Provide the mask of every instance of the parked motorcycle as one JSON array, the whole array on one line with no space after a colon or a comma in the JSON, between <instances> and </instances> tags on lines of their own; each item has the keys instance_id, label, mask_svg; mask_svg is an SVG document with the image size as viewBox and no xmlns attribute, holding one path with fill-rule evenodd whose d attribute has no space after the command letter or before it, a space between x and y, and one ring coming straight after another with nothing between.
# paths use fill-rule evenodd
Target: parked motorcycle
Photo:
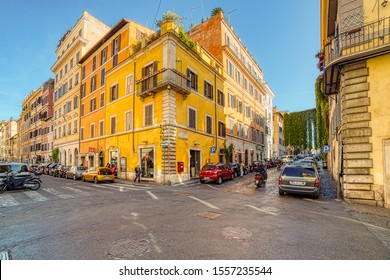
<instances>
[{"instance_id":1,"label":"parked motorcycle","mask_svg":"<svg viewBox=\"0 0 390 280\"><path fill-rule=\"evenodd\" d=\"M34 190L38 190L40 187L42 183L41 179L35 175L22 177L16 177L12 175L14 174L10 174L3 178L0 182L0 193L1 193L7 190L28 189Z\"/></svg>"}]
</instances>

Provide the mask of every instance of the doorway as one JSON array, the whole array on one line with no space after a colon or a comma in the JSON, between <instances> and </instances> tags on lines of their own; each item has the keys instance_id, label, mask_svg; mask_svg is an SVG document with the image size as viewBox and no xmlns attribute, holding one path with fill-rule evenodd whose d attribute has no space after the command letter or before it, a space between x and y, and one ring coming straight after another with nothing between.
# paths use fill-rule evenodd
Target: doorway
<instances>
[{"instance_id":1,"label":"doorway","mask_svg":"<svg viewBox=\"0 0 390 280\"><path fill-rule=\"evenodd\" d=\"M196 150L190 150L190 178L194 178L199 177L200 167L201 169L200 164L201 160L200 159L200 151Z\"/></svg>"},{"instance_id":2,"label":"doorway","mask_svg":"<svg viewBox=\"0 0 390 280\"><path fill-rule=\"evenodd\" d=\"M384 203L386 208L389 208L390 206L390 139L388 139L384 141Z\"/></svg>"}]
</instances>

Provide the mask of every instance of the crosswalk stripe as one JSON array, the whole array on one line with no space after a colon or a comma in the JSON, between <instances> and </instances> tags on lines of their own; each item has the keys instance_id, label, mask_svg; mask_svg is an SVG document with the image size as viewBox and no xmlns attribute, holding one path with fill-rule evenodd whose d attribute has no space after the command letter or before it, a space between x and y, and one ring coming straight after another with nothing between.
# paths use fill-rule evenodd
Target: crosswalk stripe
<instances>
[{"instance_id":1,"label":"crosswalk stripe","mask_svg":"<svg viewBox=\"0 0 390 280\"><path fill-rule=\"evenodd\" d=\"M48 199L48 198L37 192L33 191L25 192L23 193L26 195L35 201L47 201Z\"/></svg>"},{"instance_id":2,"label":"crosswalk stripe","mask_svg":"<svg viewBox=\"0 0 390 280\"><path fill-rule=\"evenodd\" d=\"M133 188L138 189L144 190L147 189L152 189L151 187L141 186L127 184L121 183L113 183L115 184L111 184L111 186L121 186Z\"/></svg>"},{"instance_id":3,"label":"crosswalk stripe","mask_svg":"<svg viewBox=\"0 0 390 280\"><path fill-rule=\"evenodd\" d=\"M93 186L101 188L106 188L113 190L118 190L124 192L122 191L129 190L143 190L145 189L130 186L128 185L125 186L121 185L115 186L115 184L110 185L108 184L93 184Z\"/></svg>"},{"instance_id":4,"label":"crosswalk stripe","mask_svg":"<svg viewBox=\"0 0 390 280\"><path fill-rule=\"evenodd\" d=\"M87 195L90 193L80 190L81 189L77 189L72 187L65 186L67 187L63 187L66 189L78 194L79 195Z\"/></svg>"},{"instance_id":5,"label":"crosswalk stripe","mask_svg":"<svg viewBox=\"0 0 390 280\"><path fill-rule=\"evenodd\" d=\"M150 191L147 190L146 192L154 199L157 200L160 199L154 194Z\"/></svg>"},{"instance_id":6,"label":"crosswalk stripe","mask_svg":"<svg viewBox=\"0 0 390 280\"><path fill-rule=\"evenodd\" d=\"M21 204L15 200L10 194L2 194L0 197L0 205L4 207L11 206L15 206Z\"/></svg>"},{"instance_id":7,"label":"crosswalk stripe","mask_svg":"<svg viewBox=\"0 0 390 280\"><path fill-rule=\"evenodd\" d=\"M63 194L56 190L52 188L46 188L42 190L50 193L61 198L65 199L74 198L74 196L72 195L67 194Z\"/></svg>"}]
</instances>

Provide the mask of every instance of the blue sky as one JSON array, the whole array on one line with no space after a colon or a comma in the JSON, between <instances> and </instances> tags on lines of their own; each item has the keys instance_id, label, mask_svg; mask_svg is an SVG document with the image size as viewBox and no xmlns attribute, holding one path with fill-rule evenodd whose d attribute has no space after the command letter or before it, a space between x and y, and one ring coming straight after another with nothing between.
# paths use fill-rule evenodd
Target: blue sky
<instances>
[{"instance_id":1,"label":"blue sky","mask_svg":"<svg viewBox=\"0 0 390 280\"><path fill-rule=\"evenodd\" d=\"M160 19L162 14L170 9L184 17L185 28L188 29L191 23L200 23L202 16L206 19L214 7L222 8L237 34L263 70L265 79L275 93L274 106L283 111L299 111L315 107L314 83L319 73L316 67L316 60L314 56L319 51L319 0L301 0L297 1L283 0L276 1L268 0L160 0L146 0L140 1L130 0L0 0L1 7L0 26L0 120L16 119L20 116L22 102L32 89L36 89L53 75L50 70L56 59L55 50L59 40L67 30L75 24L85 10L108 25L113 26L122 18L127 18L154 29L155 18Z\"/></svg>"}]
</instances>

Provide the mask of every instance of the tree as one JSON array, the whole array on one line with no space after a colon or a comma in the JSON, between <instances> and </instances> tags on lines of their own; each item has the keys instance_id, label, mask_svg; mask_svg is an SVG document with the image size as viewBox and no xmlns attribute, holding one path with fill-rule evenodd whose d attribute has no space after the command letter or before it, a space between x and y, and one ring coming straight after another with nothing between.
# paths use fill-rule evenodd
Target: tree
<instances>
[{"instance_id":1,"label":"tree","mask_svg":"<svg viewBox=\"0 0 390 280\"><path fill-rule=\"evenodd\" d=\"M171 11L167 11L166 13L162 15L162 19L160 20L156 20L156 25L159 29L161 27L162 23L164 23L166 21L173 21L178 27L182 29L183 27L183 21L182 23L183 17L181 16L176 14L175 12Z\"/></svg>"},{"instance_id":2,"label":"tree","mask_svg":"<svg viewBox=\"0 0 390 280\"><path fill-rule=\"evenodd\" d=\"M59 159L58 157L59 155L59 148L57 147L53 149L52 152L52 159L54 163L58 163Z\"/></svg>"},{"instance_id":3,"label":"tree","mask_svg":"<svg viewBox=\"0 0 390 280\"><path fill-rule=\"evenodd\" d=\"M223 145L223 148L221 149L225 156L225 159L226 163L230 163L230 160L232 156L234 149L234 145L231 143L227 148L226 144L226 140Z\"/></svg>"},{"instance_id":4,"label":"tree","mask_svg":"<svg viewBox=\"0 0 390 280\"><path fill-rule=\"evenodd\" d=\"M213 17L219 13L219 12L223 12L223 9L221 7L218 7L214 8L211 12L211 17Z\"/></svg>"}]
</instances>

